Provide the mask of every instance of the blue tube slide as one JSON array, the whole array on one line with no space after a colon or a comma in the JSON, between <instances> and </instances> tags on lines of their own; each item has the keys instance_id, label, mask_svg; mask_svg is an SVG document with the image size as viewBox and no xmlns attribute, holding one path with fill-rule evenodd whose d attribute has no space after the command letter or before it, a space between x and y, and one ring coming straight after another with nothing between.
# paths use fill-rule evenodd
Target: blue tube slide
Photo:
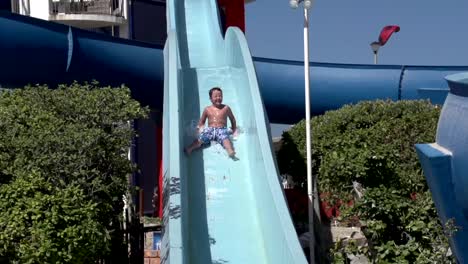
<instances>
[{"instance_id":1,"label":"blue tube slide","mask_svg":"<svg viewBox=\"0 0 468 264\"><path fill-rule=\"evenodd\" d=\"M52 86L59 83L65 83L74 80L82 81L95 79L106 85L119 85L123 83L131 87L133 96L144 104L162 110L164 76L163 55L162 47L145 43L110 37L102 34L94 33L50 22L1 11L0 16L0 53L2 60L0 64L0 85L4 87L18 87L30 83L46 83ZM344 104L353 103L363 100L386 99L398 100L403 99L430 99L433 103L443 104L449 88L443 78L447 75L468 70L468 66L416 66L394 65L367 65L320 63L311 62L311 108L314 115L320 114L328 110L337 109ZM304 117L304 82L302 62L253 57L254 64L262 97L269 119L273 123L281 123L292 124Z\"/></svg>"},{"instance_id":2,"label":"blue tube slide","mask_svg":"<svg viewBox=\"0 0 468 264\"><path fill-rule=\"evenodd\" d=\"M131 88L133 97L146 105L162 106L163 68L162 70L163 56L161 47L139 42L116 38L33 18L5 12L0 12L0 52L1 56L0 69L0 86L5 87L18 87L28 84L48 84L52 87L61 83L68 83L74 80L85 81L97 80L104 85L114 85L118 86L124 83Z\"/></svg>"}]
</instances>

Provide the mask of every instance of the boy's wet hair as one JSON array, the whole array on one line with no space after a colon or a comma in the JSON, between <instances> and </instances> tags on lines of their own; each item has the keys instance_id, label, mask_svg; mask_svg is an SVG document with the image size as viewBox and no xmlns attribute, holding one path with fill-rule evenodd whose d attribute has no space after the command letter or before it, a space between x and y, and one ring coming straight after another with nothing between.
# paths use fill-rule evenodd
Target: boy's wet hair
<instances>
[{"instance_id":1,"label":"boy's wet hair","mask_svg":"<svg viewBox=\"0 0 468 264\"><path fill-rule=\"evenodd\" d=\"M211 98L212 97L212 93L215 91L218 91L222 93L222 92L221 88L217 87L214 87L210 89L209 92L209 97Z\"/></svg>"}]
</instances>

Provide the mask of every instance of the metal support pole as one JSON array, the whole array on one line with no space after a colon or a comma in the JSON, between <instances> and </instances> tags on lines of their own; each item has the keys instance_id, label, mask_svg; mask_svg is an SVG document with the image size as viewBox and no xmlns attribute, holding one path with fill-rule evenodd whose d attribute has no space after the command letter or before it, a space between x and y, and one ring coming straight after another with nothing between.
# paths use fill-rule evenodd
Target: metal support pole
<instances>
[{"instance_id":1,"label":"metal support pole","mask_svg":"<svg viewBox=\"0 0 468 264\"><path fill-rule=\"evenodd\" d=\"M377 56L378 52L376 51L374 51L374 64L377 64L378 62L378 54Z\"/></svg>"},{"instance_id":2,"label":"metal support pole","mask_svg":"<svg viewBox=\"0 0 468 264\"><path fill-rule=\"evenodd\" d=\"M303 7L304 11L304 63L305 85L305 95L306 117L306 142L307 164L307 173L308 195L309 200L308 205L309 227L310 239L309 243L310 251L310 263L314 263L315 257L315 245L314 222L314 183L312 175L312 169L311 146L311 128L310 121L311 117L310 108L310 93L309 56L309 24L308 9Z\"/></svg>"}]
</instances>

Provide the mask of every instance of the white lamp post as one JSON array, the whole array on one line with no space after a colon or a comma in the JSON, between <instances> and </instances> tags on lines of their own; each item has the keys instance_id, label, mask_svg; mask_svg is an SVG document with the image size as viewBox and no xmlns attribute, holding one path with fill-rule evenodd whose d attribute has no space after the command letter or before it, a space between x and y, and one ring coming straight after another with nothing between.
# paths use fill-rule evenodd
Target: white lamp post
<instances>
[{"instance_id":1,"label":"white lamp post","mask_svg":"<svg viewBox=\"0 0 468 264\"><path fill-rule=\"evenodd\" d=\"M306 142L307 164L307 173L308 195L309 199L308 208L309 228L310 238L310 263L314 263L315 259L315 245L314 222L314 203L319 201L314 201L315 189L316 184L312 176L311 140L311 127L310 122L311 116L310 111L310 107L309 66L309 20L308 11L312 6L313 0L289 0L290 6L294 9L298 8L299 3L303 2L304 12L304 63L305 85L305 97L306 119Z\"/></svg>"},{"instance_id":2,"label":"white lamp post","mask_svg":"<svg viewBox=\"0 0 468 264\"><path fill-rule=\"evenodd\" d=\"M370 44L372 51L373 49L374 57L374 64L377 64L377 60L378 52L379 48L382 46L380 42L375 41Z\"/></svg>"}]
</instances>

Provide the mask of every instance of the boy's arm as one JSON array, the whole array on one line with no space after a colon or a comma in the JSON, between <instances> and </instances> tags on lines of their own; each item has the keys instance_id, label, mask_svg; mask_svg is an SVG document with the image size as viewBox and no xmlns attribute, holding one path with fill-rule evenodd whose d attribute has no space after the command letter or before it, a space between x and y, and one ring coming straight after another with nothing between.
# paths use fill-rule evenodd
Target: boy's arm
<instances>
[{"instance_id":1,"label":"boy's arm","mask_svg":"<svg viewBox=\"0 0 468 264\"><path fill-rule=\"evenodd\" d=\"M232 126L231 128L233 132L233 134L236 130L237 129L236 120L234 116L230 107L229 106L227 113L230 120Z\"/></svg>"},{"instance_id":2,"label":"boy's arm","mask_svg":"<svg viewBox=\"0 0 468 264\"><path fill-rule=\"evenodd\" d=\"M206 122L207 116L207 109L205 108L200 119L198 123L198 128L201 129L203 128Z\"/></svg>"}]
</instances>

